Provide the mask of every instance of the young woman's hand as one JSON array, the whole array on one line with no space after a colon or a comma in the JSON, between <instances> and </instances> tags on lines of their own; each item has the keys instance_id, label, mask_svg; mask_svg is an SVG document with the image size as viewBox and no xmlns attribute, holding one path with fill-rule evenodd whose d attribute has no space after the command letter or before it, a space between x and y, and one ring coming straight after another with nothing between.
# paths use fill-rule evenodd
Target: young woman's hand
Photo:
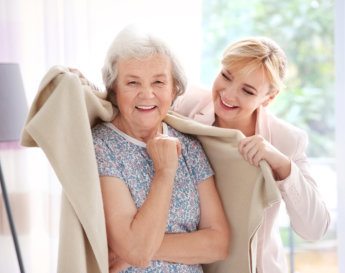
<instances>
[{"instance_id":1,"label":"young woman's hand","mask_svg":"<svg viewBox=\"0 0 345 273\"><path fill-rule=\"evenodd\" d=\"M278 150L261 136L260 135L256 135L248 137L241 140L239 144L239 151L245 159L251 164L258 167L261 160L265 160L270 166L273 172L276 179L281 180L285 179L290 175L291 167L291 163L289 158Z\"/></svg>"}]
</instances>

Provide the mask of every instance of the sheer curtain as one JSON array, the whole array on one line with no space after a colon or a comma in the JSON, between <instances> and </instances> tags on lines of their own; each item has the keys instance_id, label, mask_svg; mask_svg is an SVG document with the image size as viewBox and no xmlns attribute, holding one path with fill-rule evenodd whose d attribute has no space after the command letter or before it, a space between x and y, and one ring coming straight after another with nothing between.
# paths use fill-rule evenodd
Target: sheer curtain
<instances>
[{"instance_id":1,"label":"sheer curtain","mask_svg":"<svg viewBox=\"0 0 345 273\"><path fill-rule=\"evenodd\" d=\"M201 0L186 1L182 0L169 1L153 0L143 1L137 0L33 0L0 0L0 62L4 63L9 62L20 63L28 104L30 106L36 94L41 79L50 67L57 64L80 69L87 77L98 85L102 84L100 71L107 48L119 30L129 23L144 23L157 32L171 44L179 56L191 81L199 82L199 75L201 44ZM0 149L0 157L13 212L26 272L44 273L56 271L59 225L59 207L61 187L42 151L38 148L20 148L16 145L7 145L5 149ZM0 205L0 272L19 272L14 248L2 199Z\"/></svg>"},{"instance_id":2,"label":"sheer curtain","mask_svg":"<svg viewBox=\"0 0 345 273\"><path fill-rule=\"evenodd\" d=\"M337 167L338 197L338 214L337 223L338 227L337 231L338 245L338 263L339 273L345 273L345 217L344 219L345 211L345 202L344 198L345 194L345 147L344 143L345 133L345 108L344 110L345 92L344 88L345 82L345 54L344 50L345 44L345 20L344 16L345 8L345 3L341 0L335 0L335 54L336 76L335 74L336 99L335 103L336 109L336 137L337 153L336 157Z\"/></svg>"}]
</instances>

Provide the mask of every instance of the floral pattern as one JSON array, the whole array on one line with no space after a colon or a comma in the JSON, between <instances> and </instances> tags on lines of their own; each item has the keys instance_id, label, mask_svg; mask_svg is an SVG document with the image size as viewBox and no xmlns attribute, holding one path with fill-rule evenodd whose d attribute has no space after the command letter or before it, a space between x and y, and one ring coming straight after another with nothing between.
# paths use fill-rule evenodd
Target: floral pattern
<instances>
[{"instance_id":1,"label":"floral pattern","mask_svg":"<svg viewBox=\"0 0 345 273\"><path fill-rule=\"evenodd\" d=\"M125 182L129 189L137 208L141 207L147 196L154 174L154 170L153 163L146 150L145 144L135 140L121 132L110 123L103 123L96 126L92 129L95 150L98 166L98 171L100 176L113 176L121 179ZM166 132L169 136L177 137L180 140L182 148L174 186L166 228L166 233L171 233L192 232L197 230L198 225L200 218L199 197L197 187L198 184L214 174L201 146L197 139L191 136L183 134L170 127L165 124ZM139 272L165 272L169 273L176 272L203 272L200 265L190 265L173 263L162 261L152 261L149 267L145 269L135 267L131 267L122 272L126 273Z\"/></svg>"}]
</instances>

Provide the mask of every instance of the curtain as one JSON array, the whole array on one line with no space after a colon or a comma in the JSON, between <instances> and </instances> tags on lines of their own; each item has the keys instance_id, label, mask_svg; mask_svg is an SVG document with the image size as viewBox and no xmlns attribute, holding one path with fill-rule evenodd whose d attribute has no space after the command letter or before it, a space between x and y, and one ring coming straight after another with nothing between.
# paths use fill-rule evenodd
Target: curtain
<instances>
[{"instance_id":1,"label":"curtain","mask_svg":"<svg viewBox=\"0 0 345 273\"><path fill-rule=\"evenodd\" d=\"M344 16L345 8L345 3L341 0L336 0L335 3L335 67L336 71L335 78L335 83L336 99L335 103L336 111L336 139L337 153L336 153L338 192L338 209L337 228L338 250L338 267L339 273L345 273L345 224L345 199L344 201L345 193L345 147L344 143L345 133L345 111L344 107L345 95L344 89L345 79L345 55L344 51L345 43L345 20Z\"/></svg>"}]
</instances>

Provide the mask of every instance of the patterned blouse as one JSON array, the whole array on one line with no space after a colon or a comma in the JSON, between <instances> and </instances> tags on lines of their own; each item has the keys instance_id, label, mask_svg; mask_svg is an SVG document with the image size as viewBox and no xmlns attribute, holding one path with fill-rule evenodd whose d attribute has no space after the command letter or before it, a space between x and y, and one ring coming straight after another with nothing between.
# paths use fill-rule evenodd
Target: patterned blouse
<instances>
[{"instance_id":1,"label":"patterned blouse","mask_svg":"<svg viewBox=\"0 0 345 273\"><path fill-rule=\"evenodd\" d=\"M111 176L122 179L126 184L138 209L143 205L150 188L151 182L154 176L154 170L153 163L146 150L146 144L127 135L118 129L112 123L103 123L94 127L92 131L94 144L98 166L98 171L100 176ZM197 230L198 225L200 218L199 198L197 185L214 174L211 168L207 158L198 140L191 136L183 134L163 123L163 134L178 138L180 140L182 148L175 180L166 228L166 233L173 233L192 232ZM140 272L164 272L168 273L177 272L181 273L185 272L192 273L203 272L200 264L190 265L174 263L162 261L152 261L150 265L145 269L132 266L121 272L125 273Z\"/></svg>"}]
</instances>

